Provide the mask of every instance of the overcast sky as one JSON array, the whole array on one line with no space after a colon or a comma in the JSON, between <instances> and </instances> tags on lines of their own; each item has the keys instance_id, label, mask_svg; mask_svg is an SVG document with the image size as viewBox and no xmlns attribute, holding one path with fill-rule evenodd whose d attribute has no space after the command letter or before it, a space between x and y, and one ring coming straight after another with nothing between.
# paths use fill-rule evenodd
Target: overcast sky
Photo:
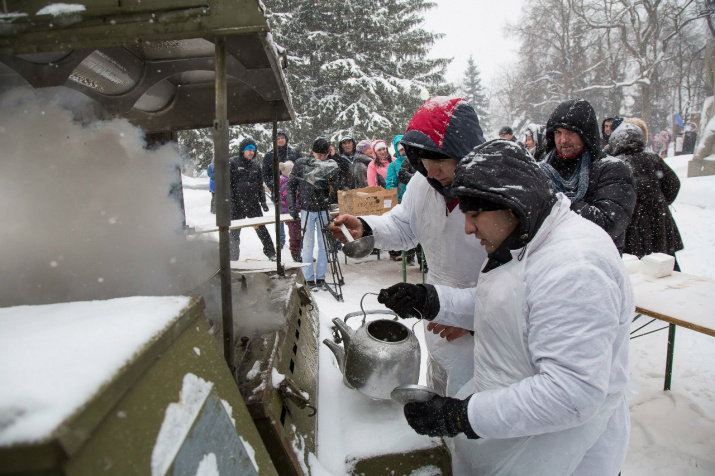
<instances>
[{"instance_id":1,"label":"overcast sky","mask_svg":"<svg viewBox=\"0 0 715 476\"><path fill-rule=\"evenodd\" d=\"M453 63L447 68L447 80L456 83L461 77L466 69L469 56L473 55L475 61L481 72L483 86L488 86L502 64L516 63L518 43L513 38L507 39L502 32L507 21L516 22L521 16L521 7L525 0L435 0L438 6L426 13L426 29L436 33L444 33L445 37L436 43L432 52L433 57L454 57Z\"/></svg>"}]
</instances>

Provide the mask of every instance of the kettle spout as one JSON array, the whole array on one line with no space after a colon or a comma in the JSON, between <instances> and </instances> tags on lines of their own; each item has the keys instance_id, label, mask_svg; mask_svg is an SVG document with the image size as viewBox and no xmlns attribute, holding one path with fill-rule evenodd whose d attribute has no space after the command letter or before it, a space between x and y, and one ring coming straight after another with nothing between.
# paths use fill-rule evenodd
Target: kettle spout
<instances>
[{"instance_id":1,"label":"kettle spout","mask_svg":"<svg viewBox=\"0 0 715 476\"><path fill-rule=\"evenodd\" d=\"M334 354L337 360L340 371L344 374L345 364L345 353L343 347L328 339L324 339L323 342Z\"/></svg>"},{"instance_id":2,"label":"kettle spout","mask_svg":"<svg viewBox=\"0 0 715 476\"><path fill-rule=\"evenodd\" d=\"M332 321L342 336L344 349L348 349L354 332L344 321L337 317L332 319Z\"/></svg>"}]
</instances>

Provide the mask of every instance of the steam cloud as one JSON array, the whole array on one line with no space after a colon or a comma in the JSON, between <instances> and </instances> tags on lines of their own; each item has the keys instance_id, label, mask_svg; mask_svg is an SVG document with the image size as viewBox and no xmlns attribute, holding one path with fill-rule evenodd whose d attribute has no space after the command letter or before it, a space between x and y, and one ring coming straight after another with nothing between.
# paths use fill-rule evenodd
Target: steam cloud
<instances>
[{"instance_id":1,"label":"steam cloud","mask_svg":"<svg viewBox=\"0 0 715 476\"><path fill-rule=\"evenodd\" d=\"M145 149L142 131L123 119L81 124L74 119L87 113L87 107L80 113L67 107L68 99L50 91L16 88L0 97L0 307L109 298L133 295L184 294L209 278L218 267L217 245L187 241L181 228L182 218L179 205L169 194L172 181L177 180L178 151L171 144L152 151Z\"/></svg>"}]
</instances>

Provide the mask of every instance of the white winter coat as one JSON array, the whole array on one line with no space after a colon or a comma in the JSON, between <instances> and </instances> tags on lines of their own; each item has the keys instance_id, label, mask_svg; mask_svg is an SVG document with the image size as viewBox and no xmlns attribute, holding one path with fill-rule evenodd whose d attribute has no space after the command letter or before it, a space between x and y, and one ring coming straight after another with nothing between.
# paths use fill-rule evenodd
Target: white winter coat
<instances>
[{"instance_id":1,"label":"white winter coat","mask_svg":"<svg viewBox=\"0 0 715 476\"><path fill-rule=\"evenodd\" d=\"M521 250L513 251L513 260L482 275L475 294L439 286L441 309L435 321L475 329L474 381L457 396L465 397L472 393L468 406L470 424L482 440L467 440L462 434L453 440L455 474L504 475L617 475L626 453L630 426L628 408L623 394L628 378L628 329L635 311L630 279L614 244L602 229L571 211L569 199L559 193L559 199L520 259Z\"/></svg>"},{"instance_id":2,"label":"white winter coat","mask_svg":"<svg viewBox=\"0 0 715 476\"><path fill-rule=\"evenodd\" d=\"M465 215L457 208L448 213L444 197L431 187L424 176L418 173L412 177L400 204L384 215L360 217L371 227L377 249L408 250L421 243L429 268L427 279L428 284L440 284L457 288L475 288L482 265L486 258L486 252L476 239L464 233ZM425 339L429 355L428 368L428 384L436 388L446 390L448 395L454 395L473 375L473 338L468 334L451 342L425 330ZM470 322L466 328L473 327Z\"/></svg>"}]
</instances>

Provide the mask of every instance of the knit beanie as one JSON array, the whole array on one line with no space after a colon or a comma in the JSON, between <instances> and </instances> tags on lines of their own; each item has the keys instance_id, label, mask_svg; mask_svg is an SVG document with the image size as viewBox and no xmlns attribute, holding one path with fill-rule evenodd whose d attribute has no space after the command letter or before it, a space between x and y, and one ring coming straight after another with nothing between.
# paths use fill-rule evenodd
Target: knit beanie
<instances>
[{"instance_id":1,"label":"knit beanie","mask_svg":"<svg viewBox=\"0 0 715 476\"><path fill-rule=\"evenodd\" d=\"M383 148L387 149L387 145L385 141L380 139L376 140L372 143L372 148L375 152L380 149Z\"/></svg>"},{"instance_id":2,"label":"knit beanie","mask_svg":"<svg viewBox=\"0 0 715 476\"><path fill-rule=\"evenodd\" d=\"M314 142L312 149L313 152L320 154L329 154L329 150L330 144L326 138L322 137L318 137Z\"/></svg>"},{"instance_id":3,"label":"knit beanie","mask_svg":"<svg viewBox=\"0 0 715 476\"><path fill-rule=\"evenodd\" d=\"M371 148L371 142L366 139L359 142L356 147L356 151L363 154L366 152L365 151Z\"/></svg>"},{"instance_id":4,"label":"knit beanie","mask_svg":"<svg viewBox=\"0 0 715 476\"><path fill-rule=\"evenodd\" d=\"M499 131L499 135L514 135L513 129L511 127L507 126L503 126Z\"/></svg>"}]
</instances>

